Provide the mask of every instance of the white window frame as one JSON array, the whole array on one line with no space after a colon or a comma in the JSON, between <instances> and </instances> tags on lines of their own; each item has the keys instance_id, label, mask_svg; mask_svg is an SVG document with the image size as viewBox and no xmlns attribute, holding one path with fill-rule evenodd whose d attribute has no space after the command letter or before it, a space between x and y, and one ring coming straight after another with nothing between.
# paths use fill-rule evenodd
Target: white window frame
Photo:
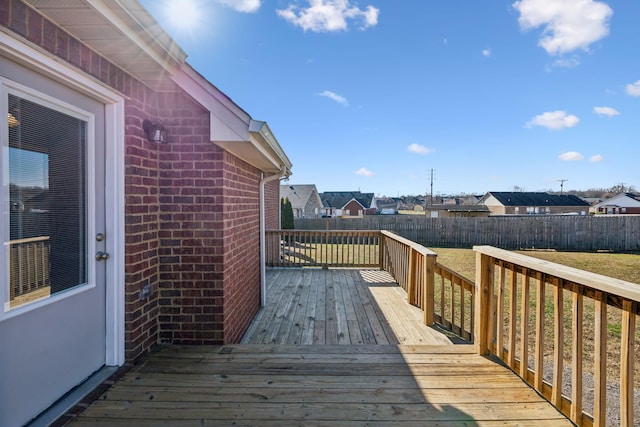
<instances>
[{"instance_id":1,"label":"white window frame","mask_svg":"<svg viewBox=\"0 0 640 427\"><path fill-rule=\"evenodd\" d=\"M83 121L87 123L86 167L87 171L95 170L95 118L93 114L57 99L0 76L0 93L2 97L2 105L0 117L8 117L8 96L12 95ZM87 283L77 285L72 288L32 302L14 308L10 308L9 291L7 286L0 287L0 297L3 303L3 308L0 312L0 321L40 308L94 288L96 283L95 270L95 263L87 262ZM8 217L10 213L6 211L0 216L0 239L4 244L4 249L0 254L0 263L6 267L0 279L6 283L10 282L10 272L8 267L10 264L9 223ZM9 169L8 158L9 144L8 126L3 125L0 139L2 152L0 158L3 166L0 180L3 190L3 200L9 200ZM87 240L86 244L87 256L95 252L95 240L88 237L96 235L95 222L95 195L93 191L88 191L86 195L87 210ZM87 174L86 185L89 189L95 188L95 178L93 174Z\"/></svg>"}]
</instances>

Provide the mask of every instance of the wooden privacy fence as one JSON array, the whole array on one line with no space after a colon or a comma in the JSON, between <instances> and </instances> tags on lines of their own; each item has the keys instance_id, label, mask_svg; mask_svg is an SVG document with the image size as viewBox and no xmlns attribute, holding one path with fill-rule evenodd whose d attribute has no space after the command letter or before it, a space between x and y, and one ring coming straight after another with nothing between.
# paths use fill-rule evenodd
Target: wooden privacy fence
<instances>
[{"instance_id":1,"label":"wooden privacy fence","mask_svg":"<svg viewBox=\"0 0 640 427\"><path fill-rule=\"evenodd\" d=\"M590 251L602 250L623 251L640 251L640 215L590 216L531 215L515 216L500 216L469 218L428 218L423 215L373 215L359 218L295 219L295 228L299 230L388 230L427 247L451 247L470 248L475 245L490 245L505 249L546 248L561 250Z\"/></svg>"},{"instance_id":2,"label":"wooden privacy fence","mask_svg":"<svg viewBox=\"0 0 640 427\"><path fill-rule=\"evenodd\" d=\"M49 236L37 237L10 241L10 301L13 301L15 298L45 287L50 286L50 272L49 257L50 251L49 240Z\"/></svg>"},{"instance_id":3,"label":"wooden privacy fence","mask_svg":"<svg viewBox=\"0 0 640 427\"><path fill-rule=\"evenodd\" d=\"M423 309L425 324L430 325L437 323L445 329L451 331L468 340L473 339L473 298L475 290L473 283L460 275L437 263L437 254L418 244L389 231L354 230L350 231L329 231L271 230L266 232L266 264L271 267L335 267L378 268L389 272L400 286L407 292L409 303Z\"/></svg>"},{"instance_id":4,"label":"wooden privacy fence","mask_svg":"<svg viewBox=\"0 0 640 427\"><path fill-rule=\"evenodd\" d=\"M576 269L487 246L477 246L475 312L474 343L479 354L494 354L578 425L605 426L608 412L619 413L619 425L634 426L634 370L638 368L634 362L636 339L636 317L639 313L640 285ZM607 390L615 382L614 373L618 377L619 397L619 411L609 405L618 405L618 399L607 399ZM585 386L582 375L593 379L593 388Z\"/></svg>"}]
</instances>

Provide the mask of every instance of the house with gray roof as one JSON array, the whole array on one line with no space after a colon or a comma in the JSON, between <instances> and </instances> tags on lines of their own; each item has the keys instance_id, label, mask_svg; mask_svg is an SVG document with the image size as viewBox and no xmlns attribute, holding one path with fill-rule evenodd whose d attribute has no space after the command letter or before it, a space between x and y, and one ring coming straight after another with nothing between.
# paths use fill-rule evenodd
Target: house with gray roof
<instances>
[{"instance_id":1,"label":"house with gray roof","mask_svg":"<svg viewBox=\"0 0 640 427\"><path fill-rule=\"evenodd\" d=\"M312 184L308 185L280 185L280 195L281 199L288 199L292 206L294 218L316 218L320 217L322 211L323 205L316 187L315 185Z\"/></svg>"},{"instance_id":2,"label":"house with gray roof","mask_svg":"<svg viewBox=\"0 0 640 427\"><path fill-rule=\"evenodd\" d=\"M598 214L609 214L613 215L628 214L640 214L640 194L626 192L624 193L620 193L593 206L592 208L592 212Z\"/></svg>"},{"instance_id":3,"label":"house with gray roof","mask_svg":"<svg viewBox=\"0 0 640 427\"><path fill-rule=\"evenodd\" d=\"M360 217L368 215L375 215L377 210L376 200L374 193L362 193L358 191L340 191L336 192L324 192L320 194L323 205L323 216L334 217Z\"/></svg>"},{"instance_id":4,"label":"house with gray roof","mask_svg":"<svg viewBox=\"0 0 640 427\"><path fill-rule=\"evenodd\" d=\"M555 195L544 192L487 192L478 203L488 207L492 215L529 215L552 214L571 214L588 215L590 204L575 195Z\"/></svg>"}]
</instances>

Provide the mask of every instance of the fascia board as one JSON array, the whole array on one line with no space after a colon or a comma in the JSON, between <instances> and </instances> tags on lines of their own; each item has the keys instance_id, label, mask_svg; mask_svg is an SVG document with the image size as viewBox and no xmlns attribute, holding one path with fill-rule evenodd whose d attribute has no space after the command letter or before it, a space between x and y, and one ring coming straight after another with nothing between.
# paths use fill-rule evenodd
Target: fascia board
<instances>
[{"instance_id":1,"label":"fascia board","mask_svg":"<svg viewBox=\"0 0 640 427\"><path fill-rule=\"evenodd\" d=\"M249 126L249 130L251 134L256 136L259 141L266 151L270 151L272 155L278 159L278 164L282 165L289 169L292 167L292 163L288 158L266 122L262 121L251 120Z\"/></svg>"},{"instance_id":2,"label":"fascia board","mask_svg":"<svg viewBox=\"0 0 640 427\"><path fill-rule=\"evenodd\" d=\"M288 164L283 161L282 162L282 158L275 155L266 148L271 148L271 146L262 133L263 132L250 132L251 137L250 141L256 151L268 162L274 166L278 171L283 165L287 171L291 168L291 164Z\"/></svg>"}]
</instances>

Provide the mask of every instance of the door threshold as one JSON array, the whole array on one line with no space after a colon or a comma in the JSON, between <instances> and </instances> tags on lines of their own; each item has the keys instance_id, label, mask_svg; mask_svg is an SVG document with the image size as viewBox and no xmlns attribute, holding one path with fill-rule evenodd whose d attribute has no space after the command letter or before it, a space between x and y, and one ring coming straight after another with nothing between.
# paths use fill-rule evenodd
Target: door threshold
<instances>
[{"instance_id":1,"label":"door threshold","mask_svg":"<svg viewBox=\"0 0 640 427\"><path fill-rule=\"evenodd\" d=\"M72 414L68 417L63 417L81 402L102 384L119 371L123 367L104 366L97 371L80 384L75 387L25 426L30 427L34 427L63 426L76 416Z\"/></svg>"}]
</instances>

